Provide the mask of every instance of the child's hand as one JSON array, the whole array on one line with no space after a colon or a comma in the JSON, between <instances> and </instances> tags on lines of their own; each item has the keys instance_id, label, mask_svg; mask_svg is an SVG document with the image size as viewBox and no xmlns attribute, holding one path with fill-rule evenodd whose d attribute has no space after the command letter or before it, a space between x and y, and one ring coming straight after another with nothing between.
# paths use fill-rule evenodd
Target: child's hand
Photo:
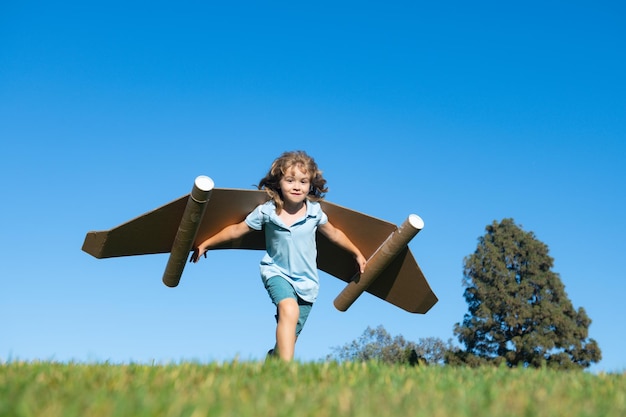
<instances>
[{"instance_id":1,"label":"child's hand","mask_svg":"<svg viewBox=\"0 0 626 417\"><path fill-rule=\"evenodd\" d=\"M191 256L189 262L192 263L196 263L198 262L201 255L204 255L205 259L207 257L206 253L207 249L199 247L195 248L194 247L194 251Z\"/></svg>"},{"instance_id":2,"label":"child's hand","mask_svg":"<svg viewBox=\"0 0 626 417\"><path fill-rule=\"evenodd\" d=\"M359 253L355 258L357 263L358 264L360 273L363 274L365 270L365 268L367 261L363 255Z\"/></svg>"}]
</instances>

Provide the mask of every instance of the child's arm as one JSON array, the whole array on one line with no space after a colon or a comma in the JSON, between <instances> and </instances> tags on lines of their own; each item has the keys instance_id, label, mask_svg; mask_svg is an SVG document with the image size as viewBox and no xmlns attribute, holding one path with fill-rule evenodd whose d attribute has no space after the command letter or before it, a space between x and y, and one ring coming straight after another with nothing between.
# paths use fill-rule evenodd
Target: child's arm
<instances>
[{"instance_id":1,"label":"child's arm","mask_svg":"<svg viewBox=\"0 0 626 417\"><path fill-rule=\"evenodd\" d=\"M239 238L252 230L245 221L243 221L226 227L216 234L202 242L194 251L190 258L190 262L197 263L201 255L205 254L207 250L220 244L225 242Z\"/></svg>"},{"instance_id":2,"label":"child's arm","mask_svg":"<svg viewBox=\"0 0 626 417\"><path fill-rule=\"evenodd\" d=\"M343 231L337 228L329 222L319 226L318 229L330 240L334 243L347 250L353 254L362 274L365 270L365 266L367 261L360 251L346 235Z\"/></svg>"}]
</instances>

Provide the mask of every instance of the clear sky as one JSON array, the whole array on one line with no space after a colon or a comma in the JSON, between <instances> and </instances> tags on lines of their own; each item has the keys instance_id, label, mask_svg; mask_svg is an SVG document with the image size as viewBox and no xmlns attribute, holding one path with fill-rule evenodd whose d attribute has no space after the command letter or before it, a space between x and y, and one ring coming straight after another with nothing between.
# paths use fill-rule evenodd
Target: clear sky
<instances>
[{"instance_id":1,"label":"clear sky","mask_svg":"<svg viewBox=\"0 0 626 417\"><path fill-rule=\"evenodd\" d=\"M167 254L98 260L80 250L88 230L107 230L190 192L195 176L208 175L222 188L252 188L265 173L273 159L285 150L304 149L316 158L329 183L327 200L400 225L411 212L422 216L426 227L409 245L440 301L426 315L411 315L365 293L345 314L331 305L345 283L322 273L321 294L297 345L297 360L319 360L336 348L359 337L368 326L383 325L389 333L414 341L431 336L456 341L452 329L467 311L462 288L462 265L491 221L511 218L547 245L573 306L584 308L591 319L590 336L598 341L604 358L592 371L624 371L626 363L623 352L626 280L623 266L626 194L626 6L620 1L441 2L409 1L364 2L340 1L297 2L111 1L3 2L0 8L0 177L2 182L0 258L0 360L36 360L138 362L249 360L261 359L273 344L273 308L257 274L261 251L220 251L185 269L180 286L172 290L161 283Z\"/></svg>"}]
</instances>

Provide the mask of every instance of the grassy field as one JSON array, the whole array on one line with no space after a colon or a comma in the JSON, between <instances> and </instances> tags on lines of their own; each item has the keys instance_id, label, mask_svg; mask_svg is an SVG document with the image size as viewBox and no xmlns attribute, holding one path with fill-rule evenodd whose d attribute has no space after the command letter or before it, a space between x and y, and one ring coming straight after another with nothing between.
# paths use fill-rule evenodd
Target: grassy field
<instances>
[{"instance_id":1,"label":"grassy field","mask_svg":"<svg viewBox=\"0 0 626 417\"><path fill-rule=\"evenodd\" d=\"M449 417L462 416L498 417L513 416L626 417L626 374L598 374L542 370L493 368L475 369L444 367L391 367L372 363L366 364L252 362L215 364L186 363L167 365L64 364L45 362L11 362L0 365L0 416L22 417L33 416L59 417L164 416L234 416L327 416L332 417L355 416Z\"/></svg>"}]
</instances>

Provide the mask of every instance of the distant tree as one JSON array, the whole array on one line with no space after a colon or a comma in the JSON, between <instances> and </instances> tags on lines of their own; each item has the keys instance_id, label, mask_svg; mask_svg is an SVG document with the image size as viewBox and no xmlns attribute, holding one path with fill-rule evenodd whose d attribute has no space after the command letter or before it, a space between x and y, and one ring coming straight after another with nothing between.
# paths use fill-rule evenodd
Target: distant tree
<instances>
[{"instance_id":1,"label":"distant tree","mask_svg":"<svg viewBox=\"0 0 626 417\"><path fill-rule=\"evenodd\" d=\"M381 325L374 329L368 327L359 338L343 346L332 348L333 353L326 359L344 361L378 361L388 364L399 364L416 365L420 363L425 364L443 364L446 352L451 343L446 344L438 338L431 338L419 339L418 343L408 341L401 335L393 337Z\"/></svg>"},{"instance_id":2,"label":"distant tree","mask_svg":"<svg viewBox=\"0 0 626 417\"><path fill-rule=\"evenodd\" d=\"M448 351L445 362L452 364L459 363L474 365L504 363L510 367L518 367L585 368L601 359L601 352L595 340L588 338L588 328L591 322L583 308L575 310L567 296L559 275L552 271L553 260L548 254L548 246L536 239L532 232L525 232L510 219L504 219L500 223L494 222L486 227L486 234L480 238L476 251L464 259L464 297L468 304L469 310L461 324L456 323L454 331L466 350Z\"/></svg>"}]
</instances>

